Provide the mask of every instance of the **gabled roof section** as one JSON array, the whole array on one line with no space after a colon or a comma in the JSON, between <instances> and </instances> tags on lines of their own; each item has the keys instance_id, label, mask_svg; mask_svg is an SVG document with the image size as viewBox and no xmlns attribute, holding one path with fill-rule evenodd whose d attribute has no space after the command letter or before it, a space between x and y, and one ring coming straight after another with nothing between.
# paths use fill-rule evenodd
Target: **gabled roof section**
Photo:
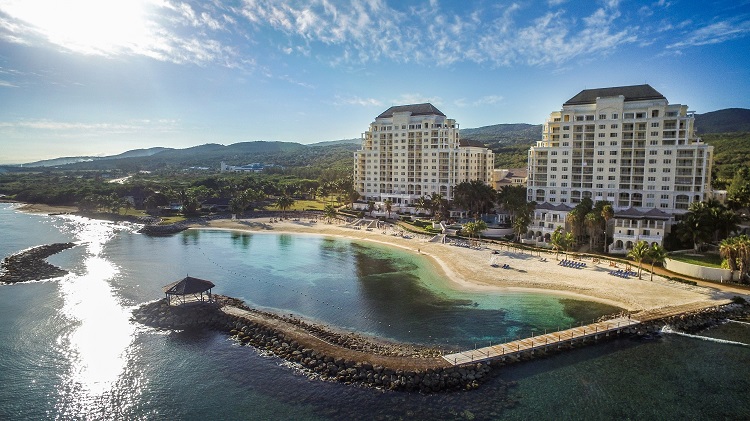
<instances>
[{"instance_id":1,"label":"gabled roof section","mask_svg":"<svg viewBox=\"0 0 750 421\"><path fill-rule=\"evenodd\" d=\"M670 219L670 215L656 208L652 208L647 211L640 211L633 207L625 209L621 210L615 212L615 218L638 219L663 219L667 220Z\"/></svg>"},{"instance_id":2,"label":"gabled roof section","mask_svg":"<svg viewBox=\"0 0 750 421\"><path fill-rule=\"evenodd\" d=\"M535 209L538 210L542 210L565 211L569 211L573 209L572 207L566 205L561 203L561 204L556 205L546 202L544 202L540 204L537 204Z\"/></svg>"},{"instance_id":3,"label":"gabled roof section","mask_svg":"<svg viewBox=\"0 0 750 421\"><path fill-rule=\"evenodd\" d=\"M666 99L663 95L647 84L639 85L616 87L589 89L583 90L562 105L571 105L592 104L596 103L597 98L603 97L624 96L626 102L643 100Z\"/></svg>"},{"instance_id":4,"label":"gabled roof section","mask_svg":"<svg viewBox=\"0 0 750 421\"><path fill-rule=\"evenodd\" d=\"M476 147L487 148L482 142L475 140L473 140L469 139L469 140L461 138L460 140L459 138L459 146L464 147Z\"/></svg>"},{"instance_id":5,"label":"gabled roof section","mask_svg":"<svg viewBox=\"0 0 750 421\"><path fill-rule=\"evenodd\" d=\"M188 276L180 280L172 283L163 287L163 291L167 294L178 295L196 294L207 291L215 286L211 281L201 279Z\"/></svg>"},{"instance_id":6,"label":"gabled roof section","mask_svg":"<svg viewBox=\"0 0 750 421\"><path fill-rule=\"evenodd\" d=\"M377 118L392 118L394 113L405 112L411 112L412 115L436 115L446 117L443 113L430 103L424 103L422 104L418 104L394 106L391 107L379 115Z\"/></svg>"}]
</instances>

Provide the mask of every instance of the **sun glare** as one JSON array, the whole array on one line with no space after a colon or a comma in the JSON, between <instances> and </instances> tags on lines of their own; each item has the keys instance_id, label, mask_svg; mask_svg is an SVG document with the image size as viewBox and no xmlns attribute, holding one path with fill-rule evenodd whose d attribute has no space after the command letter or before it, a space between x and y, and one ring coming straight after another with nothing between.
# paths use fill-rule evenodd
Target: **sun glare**
<instances>
[{"instance_id":1,"label":"sun glare","mask_svg":"<svg viewBox=\"0 0 750 421\"><path fill-rule=\"evenodd\" d=\"M81 53L111 55L135 49L148 42L148 27L146 17L146 2L142 0L19 0L6 5L6 9L11 11L14 16L32 25L51 42Z\"/></svg>"}]
</instances>

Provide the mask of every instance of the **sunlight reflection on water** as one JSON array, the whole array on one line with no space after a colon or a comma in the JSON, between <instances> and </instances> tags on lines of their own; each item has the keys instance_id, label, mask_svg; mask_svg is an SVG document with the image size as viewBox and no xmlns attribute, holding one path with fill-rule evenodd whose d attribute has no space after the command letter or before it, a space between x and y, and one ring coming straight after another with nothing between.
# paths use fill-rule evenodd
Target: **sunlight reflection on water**
<instances>
[{"instance_id":1,"label":"sunlight reflection on water","mask_svg":"<svg viewBox=\"0 0 750 421\"><path fill-rule=\"evenodd\" d=\"M105 245L122 228L113 224L81 218L71 218L75 224L73 230L77 239L86 247L82 273L68 276L61 283L61 293L64 300L63 314L73 324L73 329L67 337L69 358L71 367L69 383L70 390L77 390L84 395L73 398L81 402L102 395L110 391L124 371L127 361L129 347L133 339L136 327L129 322L129 310L121 306L110 283L119 274L119 268L101 255Z\"/></svg>"}]
</instances>

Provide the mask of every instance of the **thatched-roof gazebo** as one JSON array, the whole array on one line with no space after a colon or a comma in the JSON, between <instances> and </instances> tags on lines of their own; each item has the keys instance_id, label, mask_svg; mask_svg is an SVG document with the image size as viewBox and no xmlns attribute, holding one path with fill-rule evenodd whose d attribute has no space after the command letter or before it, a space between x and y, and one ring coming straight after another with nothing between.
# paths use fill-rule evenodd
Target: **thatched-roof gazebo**
<instances>
[{"instance_id":1,"label":"thatched-roof gazebo","mask_svg":"<svg viewBox=\"0 0 750 421\"><path fill-rule=\"evenodd\" d=\"M188 276L186 277L163 287L168 303L171 304L171 297L174 296L180 304L189 301L204 301L204 293L207 292L207 297L209 302L212 301L212 295L211 290L215 285L210 281ZM191 296L195 299L186 299L187 296Z\"/></svg>"}]
</instances>

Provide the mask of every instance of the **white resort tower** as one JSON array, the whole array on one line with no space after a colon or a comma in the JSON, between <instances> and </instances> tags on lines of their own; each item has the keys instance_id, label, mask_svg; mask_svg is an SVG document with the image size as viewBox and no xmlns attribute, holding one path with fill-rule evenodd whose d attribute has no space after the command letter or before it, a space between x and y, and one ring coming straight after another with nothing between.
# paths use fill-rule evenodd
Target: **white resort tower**
<instances>
[{"instance_id":1,"label":"white resort tower","mask_svg":"<svg viewBox=\"0 0 750 421\"><path fill-rule=\"evenodd\" d=\"M562 110L551 113L543 128L543 139L530 149L528 156L528 200L540 204L532 229L555 226L544 220L551 214L540 210L554 207L554 214L558 219L565 208L574 206L587 196L594 202L605 200L611 203L616 212L613 241L609 251L618 252L627 250L635 241L642 240L660 244L674 216L686 212L690 203L706 200L710 192L713 147L705 144L695 135L694 115L686 105L670 104L664 96L649 85L637 85L583 90L563 104ZM548 229L540 229L536 234L545 235Z\"/></svg>"},{"instance_id":2,"label":"white resort tower","mask_svg":"<svg viewBox=\"0 0 750 421\"><path fill-rule=\"evenodd\" d=\"M407 211L416 198L437 193L448 199L453 199L453 188L464 181L479 180L490 185L492 181L494 157L492 152L480 143L461 141L459 134L459 127L455 120L449 119L431 103L393 106L379 115L362 136L362 147L354 154L354 187L365 201L383 202L389 199L398 208Z\"/></svg>"}]
</instances>

